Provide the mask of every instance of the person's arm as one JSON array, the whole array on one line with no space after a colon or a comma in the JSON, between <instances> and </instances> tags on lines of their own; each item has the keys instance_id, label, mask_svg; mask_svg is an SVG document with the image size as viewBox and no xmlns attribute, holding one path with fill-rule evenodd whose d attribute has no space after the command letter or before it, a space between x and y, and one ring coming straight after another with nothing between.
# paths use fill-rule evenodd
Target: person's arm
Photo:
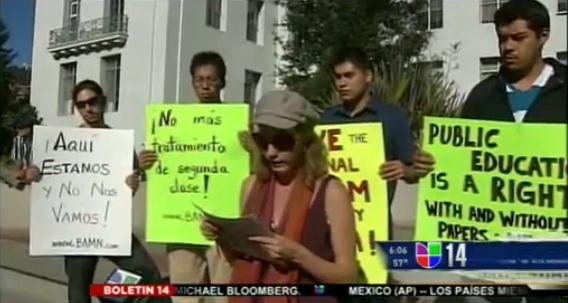
<instances>
[{"instance_id":1,"label":"person's arm","mask_svg":"<svg viewBox=\"0 0 568 303\"><path fill-rule=\"evenodd\" d=\"M141 181L144 182L148 179L147 178L146 170L150 169L158 159L156 152L152 150L142 150L139 155L135 155L136 159L135 166L139 171L141 177Z\"/></svg>"},{"instance_id":2,"label":"person's arm","mask_svg":"<svg viewBox=\"0 0 568 303\"><path fill-rule=\"evenodd\" d=\"M356 245L356 235L354 215L354 211L349 198L348 192L344 185L337 179L332 179L329 182L325 192L325 210L330 225L331 233L331 242L335 257L333 262L322 259L303 246L298 251L296 256L292 261L297 264L305 271L322 283L351 283L355 281L357 276Z\"/></svg>"}]
</instances>

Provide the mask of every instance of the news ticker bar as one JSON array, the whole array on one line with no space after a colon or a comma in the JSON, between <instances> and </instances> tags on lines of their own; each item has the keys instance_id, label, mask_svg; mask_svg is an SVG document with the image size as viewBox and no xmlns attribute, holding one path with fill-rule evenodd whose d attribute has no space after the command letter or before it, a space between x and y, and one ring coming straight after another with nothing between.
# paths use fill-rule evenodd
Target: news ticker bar
<instances>
[{"instance_id":1,"label":"news ticker bar","mask_svg":"<svg viewBox=\"0 0 568 303\"><path fill-rule=\"evenodd\" d=\"M522 284L510 285L489 284L485 285L478 284L400 285L340 285L336 284L300 285L179 285L163 284L159 285L121 284L94 284L90 286L90 296L105 297L158 297L181 296L294 296L332 296L336 297L359 296L384 297L427 296L469 296L496 297L518 296L529 297L534 296L563 297L568 298L568 284L536 284L526 285Z\"/></svg>"}]
</instances>

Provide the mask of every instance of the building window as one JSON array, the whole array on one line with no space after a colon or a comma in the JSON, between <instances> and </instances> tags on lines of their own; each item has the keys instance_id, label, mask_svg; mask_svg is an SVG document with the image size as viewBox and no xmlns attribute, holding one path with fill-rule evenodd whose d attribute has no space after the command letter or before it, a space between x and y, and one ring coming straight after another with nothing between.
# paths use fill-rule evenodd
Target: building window
<instances>
[{"instance_id":1,"label":"building window","mask_svg":"<svg viewBox=\"0 0 568 303\"><path fill-rule=\"evenodd\" d=\"M78 24L80 12L80 1L78 0L69 0L69 23L72 24Z\"/></svg>"},{"instance_id":2,"label":"building window","mask_svg":"<svg viewBox=\"0 0 568 303\"><path fill-rule=\"evenodd\" d=\"M481 22L484 23L490 23L494 21L494 16L495 12L499 9L499 7L508 1L509 0L481 0Z\"/></svg>"},{"instance_id":3,"label":"building window","mask_svg":"<svg viewBox=\"0 0 568 303\"><path fill-rule=\"evenodd\" d=\"M244 91L244 99L245 103L249 104L250 108L250 112L252 116L257 99L257 96L259 88L260 78L261 80L261 74L257 72L249 70L245 70Z\"/></svg>"},{"instance_id":4,"label":"building window","mask_svg":"<svg viewBox=\"0 0 568 303\"><path fill-rule=\"evenodd\" d=\"M263 5L263 0L248 0L247 11L247 29L246 36L247 40L255 43L258 41L259 23L261 13Z\"/></svg>"},{"instance_id":5,"label":"building window","mask_svg":"<svg viewBox=\"0 0 568 303\"><path fill-rule=\"evenodd\" d=\"M68 3L69 5L68 10L67 23L69 30L69 34L73 40L77 38L80 19L80 0L69 0Z\"/></svg>"},{"instance_id":6,"label":"building window","mask_svg":"<svg viewBox=\"0 0 568 303\"><path fill-rule=\"evenodd\" d=\"M425 30L439 29L443 27L443 0L419 0L421 8L418 14L419 27Z\"/></svg>"},{"instance_id":7,"label":"building window","mask_svg":"<svg viewBox=\"0 0 568 303\"><path fill-rule=\"evenodd\" d=\"M106 22L108 22L108 28L109 32L114 32L123 30L122 28L122 24L124 12L124 0L108 0L108 8Z\"/></svg>"},{"instance_id":8,"label":"building window","mask_svg":"<svg viewBox=\"0 0 568 303\"><path fill-rule=\"evenodd\" d=\"M567 65L568 63L567 57L568 53L567 51L562 51L564 52L558 52L557 54L557 58L562 64Z\"/></svg>"},{"instance_id":9,"label":"building window","mask_svg":"<svg viewBox=\"0 0 568 303\"><path fill-rule=\"evenodd\" d=\"M76 62L72 62L60 65L60 72L59 95L59 106L58 110L60 115L69 115L74 113L74 106L72 98L72 92L75 85L76 84L77 66Z\"/></svg>"},{"instance_id":10,"label":"building window","mask_svg":"<svg viewBox=\"0 0 568 303\"><path fill-rule=\"evenodd\" d=\"M109 6L109 16L114 17L119 17L123 15L124 15L124 0L108 0L110 1Z\"/></svg>"},{"instance_id":11,"label":"building window","mask_svg":"<svg viewBox=\"0 0 568 303\"><path fill-rule=\"evenodd\" d=\"M107 97L107 104L106 111L111 112L118 111L119 105L120 87L121 65L121 59L120 55L115 55L111 56L102 58L102 65L101 84L105 93Z\"/></svg>"},{"instance_id":12,"label":"building window","mask_svg":"<svg viewBox=\"0 0 568 303\"><path fill-rule=\"evenodd\" d=\"M498 73L500 66L500 58L498 57L489 57L487 58L480 58L480 79L481 81L489 77Z\"/></svg>"},{"instance_id":13,"label":"building window","mask_svg":"<svg viewBox=\"0 0 568 303\"><path fill-rule=\"evenodd\" d=\"M220 29L221 20L222 8L222 1L224 0L207 0L206 13L206 25L212 27L216 29Z\"/></svg>"},{"instance_id":14,"label":"building window","mask_svg":"<svg viewBox=\"0 0 568 303\"><path fill-rule=\"evenodd\" d=\"M568 10L568 0L556 0L558 1L557 6L557 13L560 14L567 14Z\"/></svg>"}]
</instances>

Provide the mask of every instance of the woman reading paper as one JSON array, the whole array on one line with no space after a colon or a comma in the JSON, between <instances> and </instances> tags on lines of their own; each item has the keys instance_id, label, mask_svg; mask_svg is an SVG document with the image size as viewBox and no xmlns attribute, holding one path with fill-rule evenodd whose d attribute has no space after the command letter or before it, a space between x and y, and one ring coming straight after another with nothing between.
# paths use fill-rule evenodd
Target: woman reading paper
<instances>
[{"instance_id":1,"label":"woman reading paper","mask_svg":"<svg viewBox=\"0 0 568 303\"><path fill-rule=\"evenodd\" d=\"M219 243L231 262L233 269L231 284L238 284L353 283L357 276L355 223L352 206L346 189L340 180L328 174L326 150L321 140L314 130L320 116L303 97L296 93L288 91L275 91L264 95L258 102L249 134L251 140L244 140L254 145L247 148L253 153L253 174L243 181L241 201L243 215L253 215L275 232L273 236L254 237L248 238L270 256L264 260L258 259L235 252ZM229 303L268 303L337 302L333 297L230 297ZM210 221L202 223L202 231L207 238L215 240L218 230Z\"/></svg>"}]
</instances>

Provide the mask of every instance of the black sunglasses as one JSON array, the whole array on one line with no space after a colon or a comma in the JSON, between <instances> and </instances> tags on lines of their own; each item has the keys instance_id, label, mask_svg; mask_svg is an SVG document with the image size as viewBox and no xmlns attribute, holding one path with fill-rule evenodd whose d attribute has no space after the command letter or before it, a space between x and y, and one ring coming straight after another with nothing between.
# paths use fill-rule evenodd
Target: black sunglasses
<instances>
[{"instance_id":1,"label":"black sunglasses","mask_svg":"<svg viewBox=\"0 0 568 303\"><path fill-rule=\"evenodd\" d=\"M276 149L280 151L289 151L293 150L296 145L297 140L295 136L291 132L283 130L275 130L268 132L262 132L252 134L252 137L256 145L262 150L266 150L271 145Z\"/></svg>"},{"instance_id":2,"label":"black sunglasses","mask_svg":"<svg viewBox=\"0 0 568 303\"><path fill-rule=\"evenodd\" d=\"M101 101L101 99L99 96L95 96L86 100L76 101L74 102L76 107L79 109L83 109L84 108L88 105L91 107L97 106L100 105Z\"/></svg>"}]
</instances>

